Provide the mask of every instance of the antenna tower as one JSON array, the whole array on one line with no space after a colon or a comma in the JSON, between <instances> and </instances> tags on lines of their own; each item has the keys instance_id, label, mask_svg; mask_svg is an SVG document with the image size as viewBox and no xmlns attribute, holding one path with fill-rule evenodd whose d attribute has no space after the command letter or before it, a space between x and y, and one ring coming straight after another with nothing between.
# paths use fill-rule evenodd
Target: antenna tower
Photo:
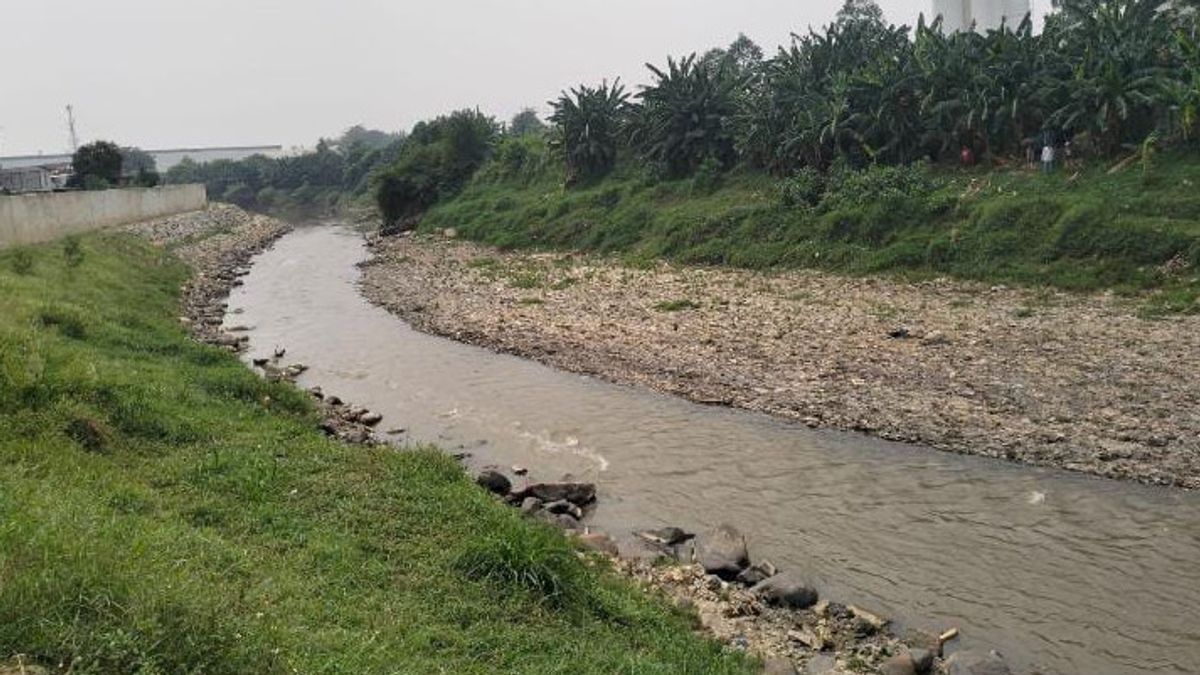
<instances>
[{"instance_id":1,"label":"antenna tower","mask_svg":"<svg viewBox=\"0 0 1200 675\"><path fill-rule=\"evenodd\" d=\"M78 139L76 129L74 113L72 105L68 104L66 107L68 122L69 136L70 146L73 153L78 150Z\"/></svg>"}]
</instances>

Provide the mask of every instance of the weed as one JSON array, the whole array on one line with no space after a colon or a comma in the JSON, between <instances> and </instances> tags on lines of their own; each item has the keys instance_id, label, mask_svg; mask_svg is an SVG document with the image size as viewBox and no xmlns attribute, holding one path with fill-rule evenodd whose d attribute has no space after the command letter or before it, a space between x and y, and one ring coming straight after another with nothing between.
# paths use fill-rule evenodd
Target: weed
<instances>
[{"instance_id":1,"label":"weed","mask_svg":"<svg viewBox=\"0 0 1200 675\"><path fill-rule=\"evenodd\" d=\"M34 264L34 259L32 253L24 247L15 249L12 253L11 265L14 272L23 276L28 275L32 272Z\"/></svg>"},{"instance_id":2,"label":"weed","mask_svg":"<svg viewBox=\"0 0 1200 675\"><path fill-rule=\"evenodd\" d=\"M679 299L677 300L663 301L654 305L654 309L661 312L675 312L698 309L700 308L700 304L688 299Z\"/></svg>"}]
</instances>

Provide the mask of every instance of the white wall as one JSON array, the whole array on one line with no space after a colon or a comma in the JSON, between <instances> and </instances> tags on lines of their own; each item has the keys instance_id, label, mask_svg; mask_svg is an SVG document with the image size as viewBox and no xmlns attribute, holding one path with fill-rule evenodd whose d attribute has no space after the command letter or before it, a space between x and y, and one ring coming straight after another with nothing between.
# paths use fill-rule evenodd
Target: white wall
<instances>
[{"instance_id":1,"label":"white wall","mask_svg":"<svg viewBox=\"0 0 1200 675\"><path fill-rule=\"evenodd\" d=\"M201 183L150 188L76 192L42 193L0 197L0 247L46 242L68 235L116 225L123 225L206 208L207 202L205 187Z\"/></svg>"}]
</instances>

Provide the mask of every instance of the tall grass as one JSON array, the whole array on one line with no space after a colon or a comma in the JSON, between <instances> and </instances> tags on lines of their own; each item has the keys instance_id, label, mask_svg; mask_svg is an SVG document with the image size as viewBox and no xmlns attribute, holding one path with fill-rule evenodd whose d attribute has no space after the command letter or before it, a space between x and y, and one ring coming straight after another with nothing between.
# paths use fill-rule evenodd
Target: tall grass
<instances>
[{"instance_id":1,"label":"tall grass","mask_svg":"<svg viewBox=\"0 0 1200 675\"><path fill-rule=\"evenodd\" d=\"M476 488L452 459L431 449L408 452L342 446L316 431L314 412L298 390L261 380L226 353L191 342L173 319L184 269L167 255L130 238L92 235L79 241L86 255L73 262L57 244L0 253L0 662L14 654L74 673L747 673L749 662L693 635L687 619L579 560L560 535L523 519ZM21 274L13 270L17 255L33 261Z\"/></svg>"}]
</instances>

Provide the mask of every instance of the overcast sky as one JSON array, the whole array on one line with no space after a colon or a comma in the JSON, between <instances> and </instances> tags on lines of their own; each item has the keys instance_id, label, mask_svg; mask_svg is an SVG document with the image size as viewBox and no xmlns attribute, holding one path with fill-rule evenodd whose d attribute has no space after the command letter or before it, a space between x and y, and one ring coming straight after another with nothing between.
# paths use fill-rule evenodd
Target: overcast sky
<instances>
[{"instance_id":1,"label":"overcast sky","mask_svg":"<svg viewBox=\"0 0 1200 675\"><path fill-rule=\"evenodd\" d=\"M643 63L726 44L743 31L770 52L793 32L830 21L841 0L103 0L0 0L0 155L65 151L68 144L64 105L74 103L81 142L103 139L150 148L259 144L310 145L355 123L388 130L406 129L420 119L457 108L477 106L504 119L528 104L545 111L545 102L565 86L620 76L631 85L644 81ZM911 25L932 0L879 0L890 20Z\"/></svg>"}]
</instances>

